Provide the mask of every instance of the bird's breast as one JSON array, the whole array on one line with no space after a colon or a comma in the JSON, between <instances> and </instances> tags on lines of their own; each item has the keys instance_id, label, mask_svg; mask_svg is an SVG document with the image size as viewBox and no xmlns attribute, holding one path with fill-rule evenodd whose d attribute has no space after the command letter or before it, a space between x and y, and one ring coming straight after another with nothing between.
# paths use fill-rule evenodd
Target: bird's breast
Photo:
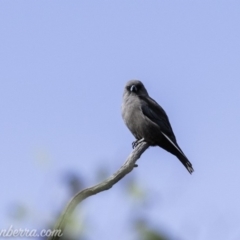
<instances>
[{"instance_id":1,"label":"bird's breast","mask_svg":"<svg viewBox=\"0 0 240 240\"><path fill-rule=\"evenodd\" d=\"M153 124L143 113L142 111L140 102L129 102L127 101L122 104L122 116L126 125L135 137L138 140L143 138L152 145L156 145L154 140L160 137L160 130L157 125Z\"/></svg>"}]
</instances>

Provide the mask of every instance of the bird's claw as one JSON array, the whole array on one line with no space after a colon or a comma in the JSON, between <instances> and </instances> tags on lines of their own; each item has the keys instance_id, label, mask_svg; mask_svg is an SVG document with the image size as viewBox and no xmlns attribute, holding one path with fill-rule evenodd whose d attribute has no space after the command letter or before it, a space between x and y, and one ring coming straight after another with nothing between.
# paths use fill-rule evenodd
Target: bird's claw
<instances>
[{"instance_id":1,"label":"bird's claw","mask_svg":"<svg viewBox=\"0 0 240 240\"><path fill-rule=\"evenodd\" d=\"M133 150L138 144L138 140L134 141L133 140L132 145Z\"/></svg>"},{"instance_id":2,"label":"bird's claw","mask_svg":"<svg viewBox=\"0 0 240 240\"><path fill-rule=\"evenodd\" d=\"M137 140L132 142L132 147L133 149L137 147L140 143L144 142L146 140L143 138L139 140Z\"/></svg>"}]
</instances>

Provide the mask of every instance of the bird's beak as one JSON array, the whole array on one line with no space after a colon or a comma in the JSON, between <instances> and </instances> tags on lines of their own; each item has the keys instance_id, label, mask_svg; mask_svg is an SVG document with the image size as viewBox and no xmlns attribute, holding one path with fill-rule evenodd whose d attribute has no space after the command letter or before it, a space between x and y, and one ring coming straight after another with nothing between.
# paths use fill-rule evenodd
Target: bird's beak
<instances>
[{"instance_id":1,"label":"bird's beak","mask_svg":"<svg viewBox=\"0 0 240 240\"><path fill-rule=\"evenodd\" d=\"M134 85L132 85L130 89L131 92L137 92L137 87Z\"/></svg>"}]
</instances>

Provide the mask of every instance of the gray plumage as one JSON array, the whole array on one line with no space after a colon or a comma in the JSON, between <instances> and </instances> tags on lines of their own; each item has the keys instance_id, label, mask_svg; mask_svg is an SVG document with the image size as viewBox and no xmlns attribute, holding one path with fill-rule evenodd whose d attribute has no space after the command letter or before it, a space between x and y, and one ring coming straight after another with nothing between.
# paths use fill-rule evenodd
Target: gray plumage
<instances>
[{"instance_id":1,"label":"gray plumage","mask_svg":"<svg viewBox=\"0 0 240 240\"><path fill-rule=\"evenodd\" d=\"M194 170L192 165L178 145L174 134L168 118L165 112L161 106L149 96L147 91L141 81L135 80L130 80L126 85L124 90L122 108L122 116L125 123L136 139L136 141L132 143L134 148L140 141L146 141L149 145L154 146L159 146L177 157L191 174Z\"/></svg>"}]
</instances>

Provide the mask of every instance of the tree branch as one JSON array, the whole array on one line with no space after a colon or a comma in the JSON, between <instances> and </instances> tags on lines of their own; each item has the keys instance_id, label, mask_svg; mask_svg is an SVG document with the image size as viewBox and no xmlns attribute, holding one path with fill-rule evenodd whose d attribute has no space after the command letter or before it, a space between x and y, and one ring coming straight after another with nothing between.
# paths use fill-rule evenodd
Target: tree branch
<instances>
[{"instance_id":1,"label":"tree branch","mask_svg":"<svg viewBox=\"0 0 240 240\"><path fill-rule=\"evenodd\" d=\"M54 230L58 232L63 233L65 227L72 213L78 204L82 201L88 197L89 197L98 193L109 189L126 175L131 172L136 165L135 164L145 150L149 147L148 143L144 142L141 142L132 152L128 157L126 161L119 170L107 179L104 181L92 187L88 188L85 189L76 194L70 201L55 225ZM57 235L55 236L51 236L47 239L50 240L57 240L61 238L61 236Z\"/></svg>"}]
</instances>

